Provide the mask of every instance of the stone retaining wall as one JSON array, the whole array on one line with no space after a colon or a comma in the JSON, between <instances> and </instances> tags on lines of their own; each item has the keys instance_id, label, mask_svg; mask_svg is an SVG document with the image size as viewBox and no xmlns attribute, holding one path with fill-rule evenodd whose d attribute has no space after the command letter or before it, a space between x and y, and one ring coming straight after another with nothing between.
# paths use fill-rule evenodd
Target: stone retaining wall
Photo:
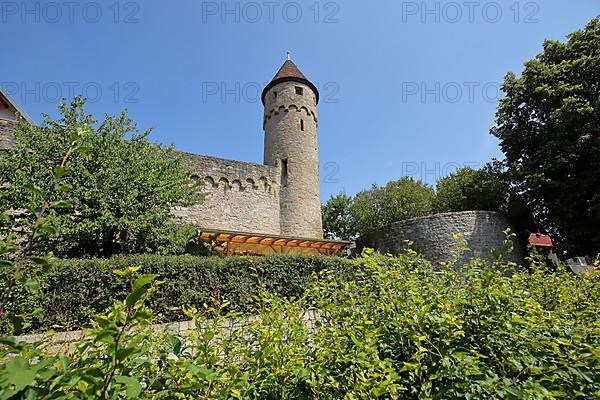
<instances>
[{"instance_id":1,"label":"stone retaining wall","mask_svg":"<svg viewBox=\"0 0 600 400\"><path fill-rule=\"evenodd\" d=\"M392 223L380 229L368 233L357 240L357 250L359 251L366 247L373 248L383 253L399 254L406 248L406 240L414 241L413 249L432 262L448 261L454 259L458 246L462 243L471 250L463 254L461 262L474 257L491 260L491 249L496 248L500 250L504 248L503 242L505 238L503 231L507 228L513 227L504 213L484 211L466 211L464 212L444 213ZM524 253L521 243L515 243L515 252L506 258L519 263L523 263ZM461 239L453 238L455 234L463 235Z\"/></svg>"}]
</instances>

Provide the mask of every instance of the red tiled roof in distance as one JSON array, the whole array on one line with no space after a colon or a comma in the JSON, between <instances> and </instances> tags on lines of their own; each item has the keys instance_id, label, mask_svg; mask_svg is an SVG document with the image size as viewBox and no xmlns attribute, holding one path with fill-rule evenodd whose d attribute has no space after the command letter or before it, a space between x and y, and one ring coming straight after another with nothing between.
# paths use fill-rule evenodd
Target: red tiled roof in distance
<instances>
[{"instance_id":1,"label":"red tiled roof in distance","mask_svg":"<svg viewBox=\"0 0 600 400\"><path fill-rule=\"evenodd\" d=\"M288 59L284 63L280 68L271 81L264 89L261 96L263 104L265 103L264 100L267 92L274 86L280 83L288 81L295 81L306 85L310 87L314 92L316 96L316 101L318 104L319 97L319 93L317 89L304 75L299 69L292 61Z\"/></svg>"},{"instance_id":2,"label":"red tiled roof in distance","mask_svg":"<svg viewBox=\"0 0 600 400\"><path fill-rule=\"evenodd\" d=\"M536 247L553 247L553 244L551 239L550 236L537 233L533 233L529 236L528 241L528 243Z\"/></svg>"}]
</instances>

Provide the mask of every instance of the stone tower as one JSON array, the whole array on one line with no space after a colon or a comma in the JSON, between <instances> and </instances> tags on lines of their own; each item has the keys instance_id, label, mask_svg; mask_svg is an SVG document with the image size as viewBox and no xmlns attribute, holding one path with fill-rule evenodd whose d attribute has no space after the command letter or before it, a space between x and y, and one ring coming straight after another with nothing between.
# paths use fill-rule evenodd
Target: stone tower
<instances>
[{"instance_id":1,"label":"stone tower","mask_svg":"<svg viewBox=\"0 0 600 400\"><path fill-rule=\"evenodd\" d=\"M320 199L317 135L317 117L316 108L319 98L318 89L300 71L296 65L288 58L269 84L262 91L262 100L264 107L264 164L280 168L280 230L282 235L309 238L323 238Z\"/></svg>"}]
</instances>

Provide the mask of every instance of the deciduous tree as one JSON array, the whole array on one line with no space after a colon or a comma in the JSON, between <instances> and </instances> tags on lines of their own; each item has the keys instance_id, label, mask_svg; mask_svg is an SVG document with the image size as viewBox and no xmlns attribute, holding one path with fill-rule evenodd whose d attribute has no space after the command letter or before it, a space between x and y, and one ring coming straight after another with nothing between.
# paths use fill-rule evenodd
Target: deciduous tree
<instances>
[{"instance_id":1,"label":"deciduous tree","mask_svg":"<svg viewBox=\"0 0 600 400\"><path fill-rule=\"evenodd\" d=\"M356 237L356 231L353 218L351 212L353 198L342 192L335 196L331 196L325 205L322 206L322 212L324 236L330 239L350 240Z\"/></svg>"},{"instance_id":2,"label":"deciduous tree","mask_svg":"<svg viewBox=\"0 0 600 400\"><path fill-rule=\"evenodd\" d=\"M475 170L469 167L464 167L439 180L436 186L437 191L436 196L435 207L437 212L451 212L475 210L497 211L506 203L508 192L508 187L504 183L499 173L492 170L491 167Z\"/></svg>"},{"instance_id":3,"label":"deciduous tree","mask_svg":"<svg viewBox=\"0 0 600 400\"><path fill-rule=\"evenodd\" d=\"M600 250L600 17L596 17L585 28L568 35L567 43L551 40L544 41L543 52L525 63L525 68L519 78L513 72L506 75L503 87L506 97L501 100L492 134L500 139L502 149L505 154L509 177L519 193L562 249L572 254L597 254Z\"/></svg>"},{"instance_id":4,"label":"deciduous tree","mask_svg":"<svg viewBox=\"0 0 600 400\"><path fill-rule=\"evenodd\" d=\"M36 206L39 193L47 193L54 189L50 184L53 176L67 174L62 181L67 187L61 189L61 207L53 207L46 217L59 232L48 231L40 240L41 245L61 256L106 256L116 253L129 253L157 251L168 244L170 232L178 228L169 224L173 218L169 211L174 207L189 205L201 200L201 188L190 179L191 172L173 150L154 143L148 139L149 131L140 132L125 112L118 116L107 116L99 125L84 109L84 100L77 98L69 105L63 103L60 107L61 117L55 121L47 115L41 127L20 122L16 132L18 148L0 155L0 179L4 184L0 194L1 209L30 209ZM84 132L79 138L79 150L70 160L70 168L64 171L57 168L56 158L68 149L75 132Z\"/></svg>"},{"instance_id":5,"label":"deciduous tree","mask_svg":"<svg viewBox=\"0 0 600 400\"><path fill-rule=\"evenodd\" d=\"M370 230L376 229L390 223L398 221L422 216L432 213L435 194L433 188L423 182L417 181L410 177L403 177L396 181L390 181L383 187L374 186L369 190L360 192L356 195L351 209L351 213L358 233L363 234Z\"/></svg>"}]
</instances>

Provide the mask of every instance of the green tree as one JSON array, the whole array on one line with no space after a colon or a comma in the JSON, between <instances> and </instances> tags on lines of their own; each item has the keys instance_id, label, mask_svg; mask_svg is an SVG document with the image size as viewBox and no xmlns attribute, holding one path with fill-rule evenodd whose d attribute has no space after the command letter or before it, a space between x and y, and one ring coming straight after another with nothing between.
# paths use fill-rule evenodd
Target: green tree
<instances>
[{"instance_id":1,"label":"green tree","mask_svg":"<svg viewBox=\"0 0 600 400\"><path fill-rule=\"evenodd\" d=\"M464 167L437 181L437 188L435 204L435 208L437 212L452 212L474 210L498 211L505 203L507 198L508 190L499 173L492 170L489 166L485 168L477 170L468 167Z\"/></svg>"},{"instance_id":2,"label":"green tree","mask_svg":"<svg viewBox=\"0 0 600 400\"><path fill-rule=\"evenodd\" d=\"M434 190L428 185L420 181L416 181L410 177L403 177L396 181L390 181L382 188L374 184L370 190L359 192L356 196L351 208L351 213L357 232L362 234L390 223L426 215L432 213L435 195Z\"/></svg>"},{"instance_id":3,"label":"green tree","mask_svg":"<svg viewBox=\"0 0 600 400\"><path fill-rule=\"evenodd\" d=\"M353 201L352 197L349 196L342 192L335 196L330 196L329 200L322 207L322 215L324 236L329 239L352 240L356 235L356 231L351 213L351 209Z\"/></svg>"},{"instance_id":4,"label":"green tree","mask_svg":"<svg viewBox=\"0 0 600 400\"><path fill-rule=\"evenodd\" d=\"M544 41L543 52L527 62L521 76L517 78L514 73L507 73L503 86L506 96L501 101L497 110L496 123L490 132L500 139L509 177L534 214L549 231L562 249L572 254L597 254L600 250L600 155L600 17L596 17L583 29L570 34L566 43L550 40Z\"/></svg>"},{"instance_id":5,"label":"green tree","mask_svg":"<svg viewBox=\"0 0 600 400\"><path fill-rule=\"evenodd\" d=\"M140 132L125 112L118 116L108 116L95 128L96 121L84 111L84 101L77 97L69 106L64 101L60 107L60 117L56 122L46 115L41 126L30 125L24 122L19 123L16 133L18 148L0 155L0 181L4 182L0 195L0 209L32 209L37 206L35 192L47 193L55 189L48 183L53 182L53 177L65 175L60 189L62 202L50 209L45 218L59 231L48 230L39 240L38 245L61 256L106 256L116 253L131 253L163 250L179 227L170 223L174 220L170 212L173 207L189 205L200 201L202 197L200 187L190 179L191 172L171 148L165 148L148 140L149 131ZM79 151L71 157L68 171L56 168L56 157L69 147L75 132L83 132L79 139Z\"/></svg>"}]
</instances>

